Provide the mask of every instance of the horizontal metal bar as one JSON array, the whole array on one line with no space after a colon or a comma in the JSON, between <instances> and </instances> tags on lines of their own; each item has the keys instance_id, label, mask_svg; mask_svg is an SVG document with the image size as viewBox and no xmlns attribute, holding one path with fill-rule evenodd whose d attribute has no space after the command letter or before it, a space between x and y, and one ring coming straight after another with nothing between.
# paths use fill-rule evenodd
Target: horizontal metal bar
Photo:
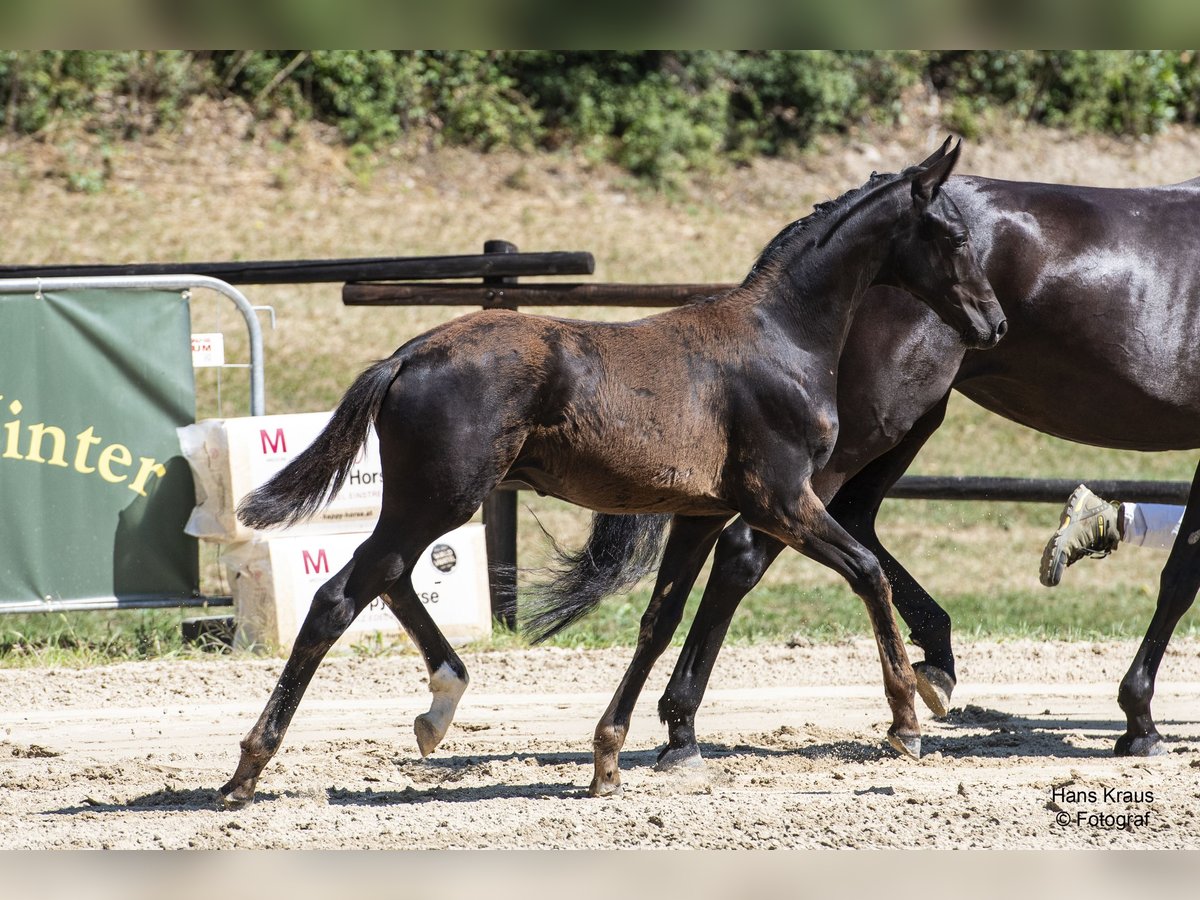
<instances>
[{"instance_id":1,"label":"horizontal metal bar","mask_svg":"<svg viewBox=\"0 0 1200 900\"><path fill-rule=\"evenodd\" d=\"M0 277L67 277L173 275L198 274L219 278L230 284L297 284L379 280L403 280L505 276L591 275L594 271L594 258L590 252L554 252L537 253L487 254L448 256L364 258L355 259L125 264L107 265L0 265Z\"/></svg>"},{"instance_id":2,"label":"horizontal metal bar","mask_svg":"<svg viewBox=\"0 0 1200 900\"><path fill-rule=\"evenodd\" d=\"M234 606L233 598L228 596L211 597L189 597L185 598L151 597L126 598L106 597L81 598L58 600L40 600L0 602L0 614L15 614L142 609L224 607Z\"/></svg>"},{"instance_id":3,"label":"horizontal metal bar","mask_svg":"<svg viewBox=\"0 0 1200 900\"><path fill-rule=\"evenodd\" d=\"M1065 503L1069 495L1080 484L1080 479L1035 479L977 476L946 477L942 476L904 476L888 493L888 498L903 499ZM1190 487L1189 482L1181 482L1098 479L1084 479L1090 490L1098 496L1113 501L1177 504L1186 504Z\"/></svg>"},{"instance_id":4,"label":"horizontal metal bar","mask_svg":"<svg viewBox=\"0 0 1200 900\"><path fill-rule=\"evenodd\" d=\"M440 284L436 283L394 284L348 283L343 288L343 304L352 306L431 305L495 307L500 305L519 306L606 306L673 307L701 298L726 293L737 285L721 283L665 284L586 283L494 285Z\"/></svg>"}]
</instances>

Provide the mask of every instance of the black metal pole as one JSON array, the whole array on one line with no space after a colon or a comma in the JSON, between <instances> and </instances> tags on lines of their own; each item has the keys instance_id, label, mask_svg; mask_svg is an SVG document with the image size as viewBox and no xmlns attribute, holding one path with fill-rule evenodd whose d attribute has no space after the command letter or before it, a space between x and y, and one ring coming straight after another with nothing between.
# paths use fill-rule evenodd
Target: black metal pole
<instances>
[{"instance_id":1,"label":"black metal pole","mask_svg":"<svg viewBox=\"0 0 1200 900\"><path fill-rule=\"evenodd\" d=\"M516 629L517 491L493 491L483 504L483 519L485 526L487 553L490 567L489 578L493 616L510 629ZM517 284L517 277L483 277L483 284L496 287L496 295L489 299L489 308L517 308L504 300L503 286ZM510 242L499 240L489 240L484 243L484 254L515 254L518 248Z\"/></svg>"}]
</instances>

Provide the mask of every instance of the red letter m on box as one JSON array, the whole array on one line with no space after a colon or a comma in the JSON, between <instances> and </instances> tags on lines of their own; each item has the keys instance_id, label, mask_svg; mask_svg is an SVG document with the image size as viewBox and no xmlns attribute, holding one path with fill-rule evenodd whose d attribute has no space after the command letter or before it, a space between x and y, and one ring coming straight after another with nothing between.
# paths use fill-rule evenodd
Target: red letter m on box
<instances>
[{"instance_id":1,"label":"red letter m on box","mask_svg":"<svg viewBox=\"0 0 1200 900\"><path fill-rule=\"evenodd\" d=\"M282 428L277 428L273 439L265 429L260 430L262 452L265 456L268 452L274 453L287 452L285 436Z\"/></svg>"},{"instance_id":2,"label":"red letter m on box","mask_svg":"<svg viewBox=\"0 0 1200 900\"><path fill-rule=\"evenodd\" d=\"M323 573L329 573L329 564L325 549L320 549L317 554L315 560L307 550L303 550L302 553L305 574Z\"/></svg>"}]
</instances>

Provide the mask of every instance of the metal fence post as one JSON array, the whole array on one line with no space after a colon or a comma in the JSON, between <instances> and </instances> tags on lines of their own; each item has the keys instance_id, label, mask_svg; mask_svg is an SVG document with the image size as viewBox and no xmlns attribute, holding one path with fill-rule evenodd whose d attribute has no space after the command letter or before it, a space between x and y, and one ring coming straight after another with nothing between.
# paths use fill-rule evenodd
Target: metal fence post
<instances>
[{"instance_id":1,"label":"metal fence post","mask_svg":"<svg viewBox=\"0 0 1200 900\"><path fill-rule=\"evenodd\" d=\"M490 567L489 578L493 616L511 630L516 628L517 493L511 490L496 490L483 503L483 521L486 527L486 547ZM517 277L483 277L483 284L496 286L495 293L487 296L487 307L515 309L515 304L506 303L502 286L517 284ZM484 243L484 254L499 254L516 253L518 249L514 244L501 240L489 240Z\"/></svg>"}]
</instances>

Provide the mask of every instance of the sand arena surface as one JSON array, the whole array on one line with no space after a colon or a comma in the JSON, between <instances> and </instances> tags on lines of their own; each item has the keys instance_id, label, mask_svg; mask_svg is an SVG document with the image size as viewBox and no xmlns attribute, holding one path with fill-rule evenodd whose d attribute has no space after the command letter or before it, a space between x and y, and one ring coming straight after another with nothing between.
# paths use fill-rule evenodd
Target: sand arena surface
<instances>
[{"instance_id":1,"label":"sand arena surface","mask_svg":"<svg viewBox=\"0 0 1200 900\"><path fill-rule=\"evenodd\" d=\"M1115 759L1110 749L1125 725L1115 701L1116 686L1135 650L1135 643L981 642L959 646L960 682L949 717L936 721L921 707L925 757L918 763L900 758L883 743L889 717L873 642L859 639L842 645L727 647L697 722L706 768L660 774L651 768L665 733L653 710L670 671L665 659L644 692L622 760L623 796L599 801L585 796L591 773L591 733L628 658L629 650L574 651L550 648L466 655L473 680L445 743L425 762L417 754L410 721L428 705L423 666L417 656L328 659L319 671L278 754L260 780L257 802L239 812L218 809L215 792L236 766L238 741L256 719L282 665L280 660L159 661L81 670L0 670L0 846L7 848L567 848L656 847L744 848L839 847L1195 847L1200 840L1200 641L1175 641L1162 664L1154 708L1168 753L1152 759Z\"/></svg>"}]
</instances>

